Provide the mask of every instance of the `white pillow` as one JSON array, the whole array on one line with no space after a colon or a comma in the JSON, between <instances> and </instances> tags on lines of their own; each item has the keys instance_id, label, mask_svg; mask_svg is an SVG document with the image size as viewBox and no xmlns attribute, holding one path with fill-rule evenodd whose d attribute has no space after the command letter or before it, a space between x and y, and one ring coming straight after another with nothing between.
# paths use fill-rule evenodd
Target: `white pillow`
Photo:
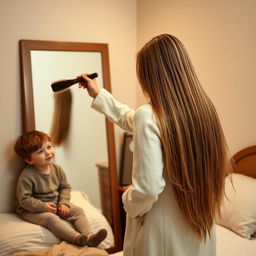
<instances>
[{"instance_id":1,"label":"white pillow","mask_svg":"<svg viewBox=\"0 0 256 256\"><path fill-rule=\"evenodd\" d=\"M56 244L60 243L60 240L56 237L47 229L39 225L33 224L23 220L15 213L0 213L0 256L10 256L12 253L22 251L28 251L52 247L55 243ZM93 232L97 232L99 229L104 228L107 230L108 234L105 240L100 244L99 248L106 248L111 247L114 243L114 239L112 230L109 224L106 219L98 209L91 204L87 196L84 192L76 191L71 191L71 202L83 208L90 224ZM68 221L67 223L71 225Z\"/></svg>"},{"instance_id":2,"label":"white pillow","mask_svg":"<svg viewBox=\"0 0 256 256\"><path fill-rule=\"evenodd\" d=\"M256 232L256 179L241 174L233 173L231 175L231 182L229 177L227 177L225 183L225 190L226 196L224 199L221 209L221 216L216 218L216 222L221 225L235 232L245 238L250 239L252 235Z\"/></svg>"}]
</instances>

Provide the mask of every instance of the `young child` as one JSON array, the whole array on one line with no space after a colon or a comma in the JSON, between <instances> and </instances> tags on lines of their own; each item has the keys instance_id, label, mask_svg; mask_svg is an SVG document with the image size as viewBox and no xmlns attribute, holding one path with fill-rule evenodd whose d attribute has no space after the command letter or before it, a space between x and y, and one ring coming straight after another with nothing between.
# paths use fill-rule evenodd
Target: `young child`
<instances>
[{"instance_id":1,"label":"young child","mask_svg":"<svg viewBox=\"0 0 256 256\"><path fill-rule=\"evenodd\" d=\"M39 131L31 131L25 133L19 137L14 147L15 152L28 164L20 175L17 184L17 205L16 210L22 219L26 220L35 224L41 225L47 228L57 237L61 239L80 246L86 245L90 247L96 247L107 237L107 232L104 228L100 230L95 234L92 233L89 223L82 208L70 203L70 195L71 187L67 180L65 173L60 166L53 163L55 154L54 148L48 135ZM64 220L71 222L74 228L70 227Z\"/></svg>"}]
</instances>

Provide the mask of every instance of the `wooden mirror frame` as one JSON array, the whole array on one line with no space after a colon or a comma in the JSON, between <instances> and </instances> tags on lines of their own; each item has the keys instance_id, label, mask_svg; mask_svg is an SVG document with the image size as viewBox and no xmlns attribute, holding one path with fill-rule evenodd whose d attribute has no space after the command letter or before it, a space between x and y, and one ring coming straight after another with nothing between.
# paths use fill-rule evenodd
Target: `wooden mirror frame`
<instances>
[{"instance_id":1,"label":"wooden mirror frame","mask_svg":"<svg viewBox=\"0 0 256 256\"><path fill-rule=\"evenodd\" d=\"M32 69L31 62L31 50L63 51L99 52L101 53L102 58L103 80L103 84L104 88L111 92L109 64L108 45L101 43L90 43L72 42L54 41L32 40L20 40L20 57L21 79L21 90L23 118L23 132L35 129L34 96L33 95ZM115 243L113 247L106 249L109 253L113 253L122 250L119 203L118 192L117 172L116 165L116 156L113 123L106 119L107 147L108 145L108 165L110 180L110 188L112 215L112 227L114 235Z\"/></svg>"}]
</instances>

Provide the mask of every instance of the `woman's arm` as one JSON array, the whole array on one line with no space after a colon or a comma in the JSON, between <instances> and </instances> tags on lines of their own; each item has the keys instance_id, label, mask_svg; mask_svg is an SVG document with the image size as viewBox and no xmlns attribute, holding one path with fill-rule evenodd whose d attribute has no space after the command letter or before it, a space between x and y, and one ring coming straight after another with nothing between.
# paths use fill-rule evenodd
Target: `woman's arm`
<instances>
[{"instance_id":1,"label":"woman's arm","mask_svg":"<svg viewBox=\"0 0 256 256\"><path fill-rule=\"evenodd\" d=\"M98 88L97 79L91 79L86 76L86 73L80 76L83 77L84 81L79 83L80 88L86 88L88 93L94 100L92 104L92 108L93 108L99 112L105 114L107 118L112 121L120 127L130 133L133 133L133 120L135 111L127 106L115 100L112 95L107 90Z\"/></svg>"},{"instance_id":2,"label":"woman's arm","mask_svg":"<svg viewBox=\"0 0 256 256\"><path fill-rule=\"evenodd\" d=\"M165 181L163 177L163 162L161 142L159 136L159 131L152 113L151 107L149 105L137 110L134 119L134 149L133 160L134 158L132 179L133 185L124 192L122 198L125 210L130 217L135 218L143 215L149 211L157 200L159 195L163 190L165 185Z\"/></svg>"},{"instance_id":3,"label":"woman's arm","mask_svg":"<svg viewBox=\"0 0 256 256\"><path fill-rule=\"evenodd\" d=\"M126 105L125 105L114 99L114 97L107 90L103 89L101 89L97 96L94 100L92 104L92 108L93 108L99 112L105 114L107 118L129 133L133 133L133 123L135 111Z\"/></svg>"}]
</instances>

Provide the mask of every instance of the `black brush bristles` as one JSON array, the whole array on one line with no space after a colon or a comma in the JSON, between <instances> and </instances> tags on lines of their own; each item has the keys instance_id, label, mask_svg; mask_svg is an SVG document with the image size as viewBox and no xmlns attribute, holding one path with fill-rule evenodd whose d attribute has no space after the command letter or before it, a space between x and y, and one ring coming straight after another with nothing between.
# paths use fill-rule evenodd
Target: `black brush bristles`
<instances>
[{"instance_id":1,"label":"black brush bristles","mask_svg":"<svg viewBox=\"0 0 256 256\"><path fill-rule=\"evenodd\" d=\"M51 85L53 92L60 93L66 90L71 86L79 82L81 82L85 80L81 77L78 78L74 79L63 80L59 80L52 83ZM94 79L94 78L98 77L98 75L97 73L94 73L87 75L90 79Z\"/></svg>"}]
</instances>

